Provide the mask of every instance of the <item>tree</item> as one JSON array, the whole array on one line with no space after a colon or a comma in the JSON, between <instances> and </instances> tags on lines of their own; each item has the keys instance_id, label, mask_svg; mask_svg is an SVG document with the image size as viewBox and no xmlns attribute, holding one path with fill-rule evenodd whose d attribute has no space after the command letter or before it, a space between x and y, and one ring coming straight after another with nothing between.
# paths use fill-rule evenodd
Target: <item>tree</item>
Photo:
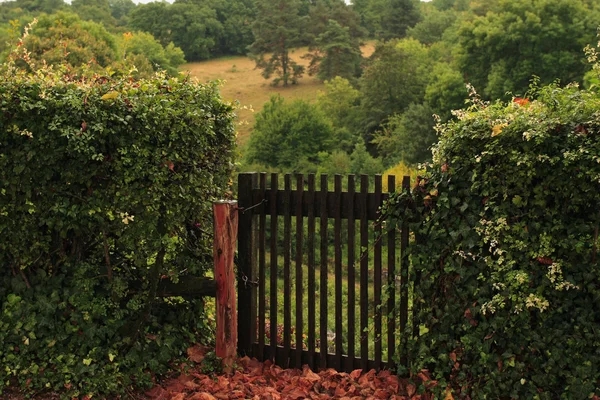
<instances>
[{"instance_id":1,"label":"tree","mask_svg":"<svg viewBox=\"0 0 600 400\"><path fill-rule=\"evenodd\" d=\"M361 142L356 144L354 150L350 156L351 161L350 166L350 172L353 174L362 174L371 175L380 174L384 170L383 165L381 159L372 157L368 152L365 145Z\"/></svg>"},{"instance_id":2,"label":"tree","mask_svg":"<svg viewBox=\"0 0 600 400\"><path fill-rule=\"evenodd\" d=\"M208 3L197 4L193 3L175 2L173 5L155 2L138 6L131 14L131 26L137 30L144 31L150 33L165 47L172 42L183 50L187 59L191 61L207 59L219 52L219 41L223 34L223 26L217 17L217 11Z\"/></svg>"},{"instance_id":3,"label":"tree","mask_svg":"<svg viewBox=\"0 0 600 400\"><path fill-rule=\"evenodd\" d=\"M31 52L31 56L34 60L43 61L49 64L58 64L67 63L74 67L79 67L83 64L96 63L104 68L117 60L118 45L116 39L101 25L91 21L82 21L76 14L60 12L56 14L40 16L37 24L24 41L25 48Z\"/></svg>"},{"instance_id":4,"label":"tree","mask_svg":"<svg viewBox=\"0 0 600 400\"><path fill-rule=\"evenodd\" d=\"M177 67L185 62L183 51L172 43L163 48L163 47L151 34L143 32L129 33L124 34L123 52L126 60L132 56L141 55L147 59L153 71L154 70L165 70L170 74L175 76L178 72ZM140 67L134 62L135 66Z\"/></svg>"},{"instance_id":5,"label":"tree","mask_svg":"<svg viewBox=\"0 0 600 400\"><path fill-rule=\"evenodd\" d=\"M257 116L252 135L250 139L247 156L248 162L255 162L274 167L290 170L294 170L306 161L316 164L320 152L328 152L332 147L332 137L333 132L331 124L322 111L315 106L300 100L287 104L278 96L273 96Z\"/></svg>"},{"instance_id":6,"label":"tree","mask_svg":"<svg viewBox=\"0 0 600 400\"><path fill-rule=\"evenodd\" d=\"M254 37L252 31L252 23L256 17L256 8L253 0L222 0L215 3L217 14L217 18L223 26L223 33L218 42L218 50L220 54L246 54L248 48L254 41Z\"/></svg>"},{"instance_id":7,"label":"tree","mask_svg":"<svg viewBox=\"0 0 600 400\"><path fill-rule=\"evenodd\" d=\"M311 36L311 40L313 40L326 31L330 20L338 22L341 26L349 29L350 36L354 39L359 40L369 34L361 25L361 20L360 16L353 8L349 6L342 0L316 0L309 10L310 23L308 29Z\"/></svg>"},{"instance_id":8,"label":"tree","mask_svg":"<svg viewBox=\"0 0 600 400\"><path fill-rule=\"evenodd\" d=\"M349 28L342 27L339 23L334 20L329 20L326 31L319 35L316 40L313 51L309 56L311 60L309 67L309 74L316 74L321 81L329 80L338 76L350 80L354 80L359 76L361 71L360 66L362 55L359 43L350 36Z\"/></svg>"},{"instance_id":9,"label":"tree","mask_svg":"<svg viewBox=\"0 0 600 400\"><path fill-rule=\"evenodd\" d=\"M142 4L136 7L130 14L130 27L134 30L144 31L151 34L164 46L173 40L172 36L166 25L170 19L169 12L170 5L165 2L153 2L146 4Z\"/></svg>"},{"instance_id":10,"label":"tree","mask_svg":"<svg viewBox=\"0 0 600 400\"><path fill-rule=\"evenodd\" d=\"M383 32L383 37L387 39L394 38L402 38L406 36L406 33L409 28L414 26L420 20L419 4L419 0L387 0L387 1L381 24Z\"/></svg>"},{"instance_id":11,"label":"tree","mask_svg":"<svg viewBox=\"0 0 600 400\"><path fill-rule=\"evenodd\" d=\"M441 40L444 33L449 27L453 25L457 17L457 13L453 10L449 10L441 11L432 6L427 7L423 6L425 10L423 14L423 19L407 31L407 36L414 38L425 44L430 45Z\"/></svg>"},{"instance_id":12,"label":"tree","mask_svg":"<svg viewBox=\"0 0 600 400\"><path fill-rule=\"evenodd\" d=\"M451 118L451 111L463 108L468 95L464 79L460 72L448 63L436 63L433 67L429 76L429 80L425 92L424 100L431 108L434 113L440 116L441 121L445 122Z\"/></svg>"},{"instance_id":13,"label":"tree","mask_svg":"<svg viewBox=\"0 0 600 400\"><path fill-rule=\"evenodd\" d=\"M587 44L594 42L594 31L599 22L596 15L579 0L541 0L537 1L499 0L482 16L473 16L462 24L459 34L461 53L460 63L462 71L470 82L487 98L505 98L508 91L521 96L528 90L530 80L534 74L540 78L541 83L550 83L557 79L564 83L575 81L581 81L588 67L583 63L582 50Z\"/></svg>"},{"instance_id":14,"label":"tree","mask_svg":"<svg viewBox=\"0 0 600 400\"><path fill-rule=\"evenodd\" d=\"M72 10L79 15L82 20L91 20L95 22L104 24L105 27L114 27L117 23L116 19L112 15L109 0L73 0L71 4Z\"/></svg>"},{"instance_id":15,"label":"tree","mask_svg":"<svg viewBox=\"0 0 600 400\"><path fill-rule=\"evenodd\" d=\"M362 26L366 28L371 36L374 37L387 39L404 37L408 28L413 26L420 20L419 5L419 0L353 0L353 8L361 17Z\"/></svg>"},{"instance_id":16,"label":"tree","mask_svg":"<svg viewBox=\"0 0 600 400\"><path fill-rule=\"evenodd\" d=\"M324 82L325 90L318 92L316 105L328 118L331 122L334 130L335 140L335 147L349 153L351 152L358 140L362 140L357 130L357 126L359 126L360 112L360 91L354 88L347 79L336 77L334 79Z\"/></svg>"},{"instance_id":17,"label":"tree","mask_svg":"<svg viewBox=\"0 0 600 400\"><path fill-rule=\"evenodd\" d=\"M376 133L373 141L377 146L379 153L384 157L387 164L394 164L401 161L409 165L415 165L431 159L431 146L438 140L434 129L435 121L433 117L433 109L426 103L421 104L411 104L404 113L392 116L382 131Z\"/></svg>"},{"instance_id":18,"label":"tree","mask_svg":"<svg viewBox=\"0 0 600 400\"><path fill-rule=\"evenodd\" d=\"M362 122L363 132L367 135L366 142L370 142L370 134L376 130L390 117L395 114L401 113L412 103L420 103L423 99L425 89L427 81L427 48L414 39L406 39L399 41L392 41L378 45L369 66L365 70L360 80L361 94L361 106L363 113Z\"/></svg>"},{"instance_id":19,"label":"tree","mask_svg":"<svg viewBox=\"0 0 600 400\"><path fill-rule=\"evenodd\" d=\"M119 26L124 26L128 24L129 19L129 15L136 6L132 0L109 0L109 3L111 14L115 19Z\"/></svg>"},{"instance_id":20,"label":"tree","mask_svg":"<svg viewBox=\"0 0 600 400\"><path fill-rule=\"evenodd\" d=\"M3 21L7 22L11 19L20 18L20 14L29 14L37 15L41 13L51 14L60 11L64 11L68 9L68 5L62 0L16 0L12 1L0 2L0 13L3 15L11 15L14 17L9 19L3 18Z\"/></svg>"},{"instance_id":21,"label":"tree","mask_svg":"<svg viewBox=\"0 0 600 400\"><path fill-rule=\"evenodd\" d=\"M257 17L252 26L255 40L250 47L250 56L256 63L256 67L263 70L262 74L265 79L269 79L272 75L277 75L272 84L276 85L281 81L285 87L290 83L295 84L304 71L304 67L298 64L290 58L289 53L291 48L302 43L303 22L306 19L299 16L299 0L278 0L274 2L270 0L256 0Z\"/></svg>"},{"instance_id":22,"label":"tree","mask_svg":"<svg viewBox=\"0 0 600 400\"><path fill-rule=\"evenodd\" d=\"M361 24L367 31L370 37L377 38L382 37L382 28L381 23L382 17L385 12L386 4L387 0L353 0L352 5L354 11L361 16Z\"/></svg>"}]
</instances>

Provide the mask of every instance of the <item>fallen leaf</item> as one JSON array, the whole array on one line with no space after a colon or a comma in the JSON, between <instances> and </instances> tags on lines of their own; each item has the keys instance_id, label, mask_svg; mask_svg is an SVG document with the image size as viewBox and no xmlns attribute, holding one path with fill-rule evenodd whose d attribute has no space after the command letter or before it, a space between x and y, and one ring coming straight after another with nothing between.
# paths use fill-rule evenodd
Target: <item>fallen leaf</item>
<instances>
[{"instance_id":1,"label":"fallen leaf","mask_svg":"<svg viewBox=\"0 0 600 400\"><path fill-rule=\"evenodd\" d=\"M207 352L211 350L209 349L211 348L197 344L187 349L187 354L189 359L194 362L198 363L202 362Z\"/></svg>"},{"instance_id":2,"label":"fallen leaf","mask_svg":"<svg viewBox=\"0 0 600 400\"><path fill-rule=\"evenodd\" d=\"M349 374L349 377L354 380L356 380L360 377L362 373L362 369L357 369L353 371Z\"/></svg>"},{"instance_id":3,"label":"fallen leaf","mask_svg":"<svg viewBox=\"0 0 600 400\"><path fill-rule=\"evenodd\" d=\"M188 397L188 400L216 400L216 398L212 395L209 393L203 392L201 393L196 393L190 397Z\"/></svg>"}]
</instances>

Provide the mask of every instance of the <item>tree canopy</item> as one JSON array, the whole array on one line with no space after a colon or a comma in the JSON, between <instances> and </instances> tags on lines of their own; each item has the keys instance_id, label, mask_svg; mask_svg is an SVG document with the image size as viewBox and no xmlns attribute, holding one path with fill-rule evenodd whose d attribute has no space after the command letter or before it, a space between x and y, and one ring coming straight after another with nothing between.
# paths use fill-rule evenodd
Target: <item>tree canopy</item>
<instances>
[{"instance_id":1,"label":"tree canopy","mask_svg":"<svg viewBox=\"0 0 600 400\"><path fill-rule=\"evenodd\" d=\"M280 81L284 87L291 83L296 83L298 78L303 74L305 68L290 57L290 52L293 47L300 45L303 41L303 26L307 19L299 14L300 4L298 0L278 0L274 2L270 0L257 0L257 17L252 26L255 40L249 48L251 57L255 60L257 68L263 69L262 75L267 79L274 75L273 84L277 85Z\"/></svg>"}]
</instances>

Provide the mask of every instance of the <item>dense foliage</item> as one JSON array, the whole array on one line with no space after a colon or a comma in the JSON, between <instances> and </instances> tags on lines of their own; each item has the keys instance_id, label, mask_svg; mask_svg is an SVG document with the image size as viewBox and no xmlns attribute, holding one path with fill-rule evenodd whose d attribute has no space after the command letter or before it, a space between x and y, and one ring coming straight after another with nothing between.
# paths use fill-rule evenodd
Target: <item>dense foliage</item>
<instances>
[{"instance_id":1,"label":"dense foliage","mask_svg":"<svg viewBox=\"0 0 600 400\"><path fill-rule=\"evenodd\" d=\"M202 299L157 298L158 283L185 281L188 277L201 276L212 266L211 200L225 195L233 166L234 135L232 106L222 101L215 85L201 85L184 78L169 78L163 74L138 80L125 73L74 74L65 67L55 69L32 63L23 49L0 68L0 268L0 393L9 385L32 391L59 390L71 396L127 391L133 384L140 385L168 369L192 341L210 340ZM16 66L29 62L34 74Z\"/></svg>"},{"instance_id":2,"label":"dense foliage","mask_svg":"<svg viewBox=\"0 0 600 400\"><path fill-rule=\"evenodd\" d=\"M298 170L302 164L311 164L317 161L316 155L332 148L334 141L332 128L330 123L318 108L305 102L299 101L288 104L280 97L273 96L257 116L254 133L251 140L248 158L251 162L256 162L271 167Z\"/></svg>"},{"instance_id":3,"label":"dense foliage","mask_svg":"<svg viewBox=\"0 0 600 400\"><path fill-rule=\"evenodd\" d=\"M103 24L83 20L76 14L63 11L48 15L44 14L34 20L24 28L24 35L20 34L19 22L11 22L11 29L6 32L6 43L0 46L0 60L5 60L15 46L24 46L29 52L31 60L53 65L67 65L74 70L98 67L98 71L108 67L114 70L125 69L135 70L137 76L150 77L157 71L165 70L172 75L178 75L177 68L185 62L182 50L169 42L164 48L151 34L143 32L127 32L119 36L108 31Z\"/></svg>"},{"instance_id":4,"label":"dense foliage","mask_svg":"<svg viewBox=\"0 0 600 400\"><path fill-rule=\"evenodd\" d=\"M414 288L421 337L407 343L413 369L428 368L439 380L442 391L448 383L454 391L477 398L496 398L585 399L600 391L600 357L597 331L600 321L597 311L600 306L598 240L600 189L600 95L595 91L582 91L574 85L563 88L553 85L539 89L534 85L530 94L535 100L515 98L513 102L488 104L475 97L469 109L457 113L458 120L439 127L440 143L434 148L434 160L411 193L400 193L391 200L387 212L390 217L408 223L415 237L410 252L412 266L411 281L422 280Z\"/></svg>"}]
</instances>

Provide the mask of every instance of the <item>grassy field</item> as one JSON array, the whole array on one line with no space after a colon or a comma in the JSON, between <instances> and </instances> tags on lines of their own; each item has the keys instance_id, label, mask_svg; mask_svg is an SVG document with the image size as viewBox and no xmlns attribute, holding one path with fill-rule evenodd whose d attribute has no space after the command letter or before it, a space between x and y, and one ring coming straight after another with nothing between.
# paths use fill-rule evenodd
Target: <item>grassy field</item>
<instances>
[{"instance_id":1,"label":"grassy field","mask_svg":"<svg viewBox=\"0 0 600 400\"><path fill-rule=\"evenodd\" d=\"M219 79L224 81L222 92L223 97L229 101L237 100L242 108L239 112L238 129L238 142L243 145L249 138L255 118L254 113L259 112L272 95L279 94L287 100L301 99L312 102L316 99L317 92L323 88L322 82L306 74L299 80L298 84L287 87L274 87L270 85L271 80L264 79L261 74L261 70L256 69L253 61L246 57L227 57L206 61L186 64L182 66L182 70L189 71L192 76L197 78L202 82ZM299 48L294 51L292 56L299 64L307 65L308 61L300 57L308 52L308 48ZM374 43L369 43L362 47L365 57L373 53Z\"/></svg>"}]
</instances>

